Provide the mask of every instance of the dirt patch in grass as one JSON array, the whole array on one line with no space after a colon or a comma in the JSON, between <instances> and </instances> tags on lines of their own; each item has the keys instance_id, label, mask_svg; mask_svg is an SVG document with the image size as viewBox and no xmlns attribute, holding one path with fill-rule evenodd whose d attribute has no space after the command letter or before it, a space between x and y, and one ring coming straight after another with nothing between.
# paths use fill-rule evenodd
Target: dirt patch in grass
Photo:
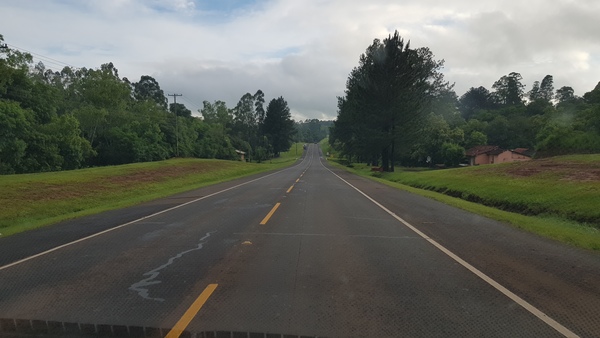
<instances>
[{"instance_id":1,"label":"dirt patch in grass","mask_svg":"<svg viewBox=\"0 0 600 338\"><path fill-rule=\"evenodd\" d=\"M584 182L600 182L600 164L595 165L588 162L566 161L557 162L555 159L542 159L538 160L516 163L505 170L505 173L514 177L530 177L536 175L552 175L561 180Z\"/></svg>"},{"instance_id":2,"label":"dirt patch in grass","mask_svg":"<svg viewBox=\"0 0 600 338\"><path fill-rule=\"evenodd\" d=\"M150 170L142 170L132 171L126 174L115 176L110 176L102 179L104 184L113 184L125 188L141 184L155 183L178 177L188 176L188 175L205 173L218 171L222 164L216 163L195 163L181 166L173 166L166 168L154 168Z\"/></svg>"},{"instance_id":3,"label":"dirt patch in grass","mask_svg":"<svg viewBox=\"0 0 600 338\"><path fill-rule=\"evenodd\" d=\"M60 183L49 183L39 182L35 184L22 184L19 188L19 196L26 196L27 203L33 203L47 201L75 200L90 196L96 196L100 192L113 190L117 187L121 190L127 190L146 185L161 182L179 177L184 177L195 174L218 171L222 164L216 163L195 163L186 165L162 167L158 167L139 170L135 169L116 176L109 175L91 180L84 180Z\"/></svg>"},{"instance_id":4,"label":"dirt patch in grass","mask_svg":"<svg viewBox=\"0 0 600 338\"><path fill-rule=\"evenodd\" d=\"M93 182L81 182L66 184L36 183L36 186L27 185L20 188L20 196L26 196L27 203L33 203L45 201L58 200L78 199L87 196L94 195L101 191L110 190L106 185L99 181L95 181Z\"/></svg>"}]
</instances>

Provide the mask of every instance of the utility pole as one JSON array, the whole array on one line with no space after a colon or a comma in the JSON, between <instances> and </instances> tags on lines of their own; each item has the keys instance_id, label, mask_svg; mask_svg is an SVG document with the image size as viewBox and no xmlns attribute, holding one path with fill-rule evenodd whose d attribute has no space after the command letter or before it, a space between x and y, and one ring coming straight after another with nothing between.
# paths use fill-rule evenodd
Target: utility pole
<instances>
[{"instance_id":1,"label":"utility pole","mask_svg":"<svg viewBox=\"0 0 600 338\"><path fill-rule=\"evenodd\" d=\"M176 135L176 157L179 157L179 153L178 136L178 123L177 112L175 111L174 113L175 117ZM181 94L168 94L168 96L173 96L174 100L174 104L176 107L176 97L181 96L183 95Z\"/></svg>"}]
</instances>

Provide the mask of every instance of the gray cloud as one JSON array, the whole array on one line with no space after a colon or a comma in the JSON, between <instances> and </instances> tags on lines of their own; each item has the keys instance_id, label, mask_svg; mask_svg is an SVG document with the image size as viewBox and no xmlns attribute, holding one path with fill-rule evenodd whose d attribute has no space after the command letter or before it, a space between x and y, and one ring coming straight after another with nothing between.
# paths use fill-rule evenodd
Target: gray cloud
<instances>
[{"instance_id":1,"label":"gray cloud","mask_svg":"<svg viewBox=\"0 0 600 338\"><path fill-rule=\"evenodd\" d=\"M489 89L495 80L512 71L521 72L527 87L547 74L554 75L556 88L569 84L580 95L592 89L600 79L600 18L600 4L594 0L470 1L415 0L399 2L395 1L321 0L248 2L238 7L239 1L229 2L225 7L238 6L226 11L207 7L205 2L186 0L120 0L62 1L4 0L0 6L3 18L0 28L8 43L76 66L96 67L105 62L113 62L123 75L134 81L144 74L153 75L166 91L184 93L193 111L204 101L224 100L232 107L244 93L262 89L268 98L283 96L288 102L296 118L335 118L336 96L343 94L346 77L373 38L383 38L396 29L415 47L428 46L438 58L446 61L444 72L448 81L456 83L456 92L460 95L470 87L483 85Z\"/></svg>"}]
</instances>

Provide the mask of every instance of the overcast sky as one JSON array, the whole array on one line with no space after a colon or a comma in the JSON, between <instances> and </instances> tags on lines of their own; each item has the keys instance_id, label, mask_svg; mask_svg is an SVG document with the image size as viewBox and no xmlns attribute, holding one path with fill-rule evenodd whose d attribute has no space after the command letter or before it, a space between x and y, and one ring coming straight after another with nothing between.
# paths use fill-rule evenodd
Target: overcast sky
<instances>
[{"instance_id":1,"label":"overcast sky","mask_svg":"<svg viewBox=\"0 0 600 338\"><path fill-rule=\"evenodd\" d=\"M366 0L214 0L1 0L0 5L0 32L8 44L32 52L50 68L59 70L64 63L77 67L98 68L102 63L113 62L121 76L137 82L142 74L154 76L166 93L182 93L184 98L177 98L194 112L201 107L203 101L223 100L232 108L244 93L263 89L267 100L281 96L287 100L295 119L315 118L334 119L336 115L336 96L342 96L348 74L358 63L358 59L375 37L383 39L396 30L415 47L429 47L438 59L445 59L445 79L454 84L459 97L470 87L483 86L490 89L495 80L513 71L521 73L527 91L547 74L553 75L555 88L571 85L578 96L593 89L600 79L600 0L454 0L408 0L402 1Z\"/></svg>"}]
</instances>

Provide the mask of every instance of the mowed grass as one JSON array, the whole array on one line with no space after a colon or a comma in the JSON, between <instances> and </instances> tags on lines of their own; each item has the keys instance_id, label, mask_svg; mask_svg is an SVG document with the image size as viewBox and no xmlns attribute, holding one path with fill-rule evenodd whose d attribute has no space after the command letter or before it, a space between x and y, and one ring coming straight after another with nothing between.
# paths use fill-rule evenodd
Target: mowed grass
<instances>
[{"instance_id":1,"label":"mowed grass","mask_svg":"<svg viewBox=\"0 0 600 338\"><path fill-rule=\"evenodd\" d=\"M442 170L419 172L400 172L384 176L388 180L416 187L439 192L456 197L505 210L528 215L550 215L584 223L600 228L600 155L580 155L576 156L557 157L531 161Z\"/></svg>"},{"instance_id":2,"label":"mowed grass","mask_svg":"<svg viewBox=\"0 0 600 338\"><path fill-rule=\"evenodd\" d=\"M201 159L173 159L164 161L132 164L67 171L44 173L0 176L0 232L2 237L51 224L67 219L93 214L108 210L126 207L154 199L197 188L257 173L280 168L293 164L296 159L289 154L285 153L272 163L247 163L243 162Z\"/></svg>"},{"instance_id":3,"label":"mowed grass","mask_svg":"<svg viewBox=\"0 0 600 338\"><path fill-rule=\"evenodd\" d=\"M304 143L293 143L289 151L285 152L281 152L279 157L268 160L269 163L277 164L293 162L301 157L304 151L303 147Z\"/></svg>"},{"instance_id":4,"label":"mowed grass","mask_svg":"<svg viewBox=\"0 0 600 338\"><path fill-rule=\"evenodd\" d=\"M600 155L573 155L523 162L441 170L406 169L400 168L395 173L373 173L366 165L354 164L354 168L345 168L363 176L367 176L391 186L429 197L454 206L514 225L519 228L580 247L600 251Z\"/></svg>"}]
</instances>

